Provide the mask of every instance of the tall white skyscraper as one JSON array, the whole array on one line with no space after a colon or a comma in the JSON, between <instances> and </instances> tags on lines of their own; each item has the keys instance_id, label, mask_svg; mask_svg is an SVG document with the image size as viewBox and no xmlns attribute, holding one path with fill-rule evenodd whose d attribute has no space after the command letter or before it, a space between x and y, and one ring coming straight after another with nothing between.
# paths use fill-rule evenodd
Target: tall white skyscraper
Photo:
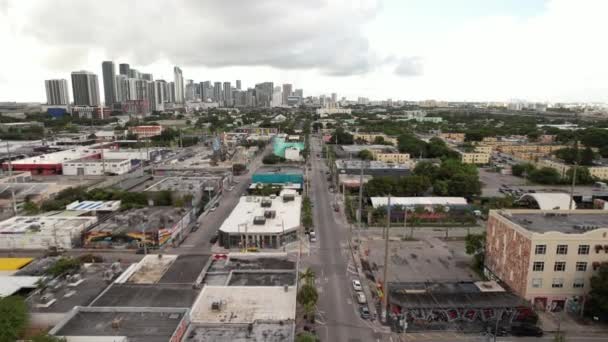
<instances>
[{"instance_id":1,"label":"tall white skyscraper","mask_svg":"<svg viewBox=\"0 0 608 342\"><path fill-rule=\"evenodd\" d=\"M179 67L175 66L174 69L174 76L175 98L175 103L179 103L181 104L185 103L184 84L183 76L182 71Z\"/></svg>"},{"instance_id":2,"label":"tall white skyscraper","mask_svg":"<svg viewBox=\"0 0 608 342\"><path fill-rule=\"evenodd\" d=\"M232 102L231 83L229 82L224 82L223 85L223 97L224 101L223 105L227 107L232 106Z\"/></svg>"},{"instance_id":3,"label":"tall white skyscraper","mask_svg":"<svg viewBox=\"0 0 608 342\"><path fill-rule=\"evenodd\" d=\"M122 103L129 99L129 83L128 78L125 74L120 74L115 76L116 98L116 102L118 103Z\"/></svg>"},{"instance_id":4,"label":"tall white skyscraper","mask_svg":"<svg viewBox=\"0 0 608 342\"><path fill-rule=\"evenodd\" d=\"M48 105L69 105L69 92L68 87L67 80L63 79L54 79L50 80L45 80L45 83L47 102Z\"/></svg>"},{"instance_id":5,"label":"tall white skyscraper","mask_svg":"<svg viewBox=\"0 0 608 342\"><path fill-rule=\"evenodd\" d=\"M241 90L241 80L236 80L236 88L237 90Z\"/></svg>"},{"instance_id":6,"label":"tall white skyscraper","mask_svg":"<svg viewBox=\"0 0 608 342\"><path fill-rule=\"evenodd\" d=\"M100 99L98 79L97 75L91 72L85 71L76 71L71 73L74 102L74 105L79 106L100 106Z\"/></svg>"},{"instance_id":7,"label":"tall white skyscraper","mask_svg":"<svg viewBox=\"0 0 608 342\"><path fill-rule=\"evenodd\" d=\"M223 97L222 90L222 86L221 82L214 82L213 95L213 101L219 103L222 101Z\"/></svg>"}]
</instances>

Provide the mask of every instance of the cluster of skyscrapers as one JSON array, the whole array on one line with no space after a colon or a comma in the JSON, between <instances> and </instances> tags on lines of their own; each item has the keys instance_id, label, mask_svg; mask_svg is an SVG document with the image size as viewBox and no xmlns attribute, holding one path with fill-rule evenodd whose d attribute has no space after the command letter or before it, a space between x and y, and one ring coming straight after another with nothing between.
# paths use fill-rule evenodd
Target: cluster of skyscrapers
<instances>
[{"instance_id":1,"label":"cluster of skyscrapers","mask_svg":"<svg viewBox=\"0 0 608 342\"><path fill-rule=\"evenodd\" d=\"M94 107L98 112L109 111L119 111L130 114L139 114L146 115L153 111L160 111L186 107L186 103L198 102L214 104L223 107L265 107L292 106L301 104L303 97L303 89L294 89L291 84L285 84L281 87L274 87L273 81L256 84L254 88L242 89L241 80L236 80L234 88L230 82L195 82L191 79L184 81L182 70L178 66L174 67L174 78L171 83L161 79L155 81L152 74L141 72L124 63L118 65L118 73L114 61L103 61L102 68L105 109L99 110L102 106L100 99L99 83L97 75L88 71L76 71L71 74L73 101L72 106L81 110L86 107ZM69 94L67 80L63 79L45 80L47 104L55 106L70 106Z\"/></svg>"}]
</instances>

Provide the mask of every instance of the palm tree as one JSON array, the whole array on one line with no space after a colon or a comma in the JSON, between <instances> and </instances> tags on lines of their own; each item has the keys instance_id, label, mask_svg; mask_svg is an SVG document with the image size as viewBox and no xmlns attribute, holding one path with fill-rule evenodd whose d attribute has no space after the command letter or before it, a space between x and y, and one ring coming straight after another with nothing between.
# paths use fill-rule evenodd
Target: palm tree
<instances>
[{"instance_id":1,"label":"palm tree","mask_svg":"<svg viewBox=\"0 0 608 342\"><path fill-rule=\"evenodd\" d=\"M312 286L314 285L315 276L316 276L314 272L311 268L305 268L307 269L303 272L300 272L299 277L300 280L304 280L305 284Z\"/></svg>"}]
</instances>

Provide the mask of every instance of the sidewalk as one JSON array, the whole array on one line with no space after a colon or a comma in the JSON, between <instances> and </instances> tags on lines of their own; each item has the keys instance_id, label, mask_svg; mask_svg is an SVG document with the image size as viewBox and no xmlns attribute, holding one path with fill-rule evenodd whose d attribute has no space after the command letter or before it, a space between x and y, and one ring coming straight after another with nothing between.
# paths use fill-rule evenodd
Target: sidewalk
<instances>
[{"instance_id":1,"label":"sidewalk","mask_svg":"<svg viewBox=\"0 0 608 342\"><path fill-rule=\"evenodd\" d=\"M553 313L538 311L537 314L538 314L542 329L547 332L552 332L561 331L565 332L566 336L569 334L600 334L604 336L608 336L608 325L604 325L589 321L584 322L571 314L565 313L566 312Z\"/></svg>"}]
</instances>

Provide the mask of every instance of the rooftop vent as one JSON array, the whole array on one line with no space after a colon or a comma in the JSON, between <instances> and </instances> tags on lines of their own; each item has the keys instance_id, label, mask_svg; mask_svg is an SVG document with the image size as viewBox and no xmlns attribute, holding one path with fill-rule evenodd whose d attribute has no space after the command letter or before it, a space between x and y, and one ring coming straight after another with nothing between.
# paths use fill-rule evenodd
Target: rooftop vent
<instances>
[{"instance_id":1,"label":"rooftop vent","mask_svg":"<svg viewBox=\"0 0 608 342\"><path fill-rule=\"evenodd\" d=\"M293 194L284 194L283 197L283 202L285 202L294 201L295 199L295 195Z\"/></svg>"},{"instance_id":2,"label":"rooftop vent","mask_svg":"<svg viewBox=\"0 0 608 342\"><path fill-rule=\"evenodd\" d=\"M264 225L266 222L266 217L262 216L256 216L255 218L254 216L253 224L256 225Z\"/></svg>"},{"instance_id":3,"label":"rooftop vent","mask_svg":"<svg viewBox=\"0 0 608 342\"><path fill-rule=\"evenodd\" d=\"M212 301L211 307L212 311L221 311L221 302L219 301L214 301L213 303Z\"/></svg>"},{"instance_id":4,"label":"rooftop vent","mask_svg":"<svg viewBox=\"0 0 608 342\"><path fill-rule=\"evenodd\" d=\"M263 207L268 208L272 206L272 201L270 200L265 199L261 201L261 207Z\"/></svg>"},{"instance_id":5,"label":"rooftop vent","mask_svg":"<svg viewBox=\"0 0 608 342\"><path fill-rule=\"evenodd\" d=\"M268 219L272 219L276 217L276 211L274 210L265 210L264 215L265 218Z\"/></svg>"}]
</instances>

